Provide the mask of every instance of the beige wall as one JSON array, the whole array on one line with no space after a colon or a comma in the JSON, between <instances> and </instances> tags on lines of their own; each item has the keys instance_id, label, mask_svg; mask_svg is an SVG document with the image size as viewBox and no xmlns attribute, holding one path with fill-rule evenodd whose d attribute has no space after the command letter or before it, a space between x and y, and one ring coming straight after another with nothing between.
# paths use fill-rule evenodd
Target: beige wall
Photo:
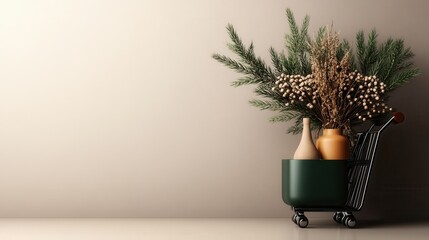
<instances>
[{"instance_id":1,"label":"beige wall","mask_svg":"<svg viewBox=\"0 0 429 240\"><path fill-rule=\"evenodd\" d=\"M387 132L368 197L367 216L407 215L406 206L419 211L421 216L428 216L429 185L427 153L428 85L426 80L429 61L427 17L429 10L429 1L343 1L339 0L311 1L186 0L180 1L138 0L21 1L0 1L0 217L281 217L290 215L289 207L282 203L280 192L280 160L292 156L300 137L285 134L288 124L271 124L267 120L273 113L261 112L246 102L254 96L250 87L234 89L228 85L239 76L211 59L213 52L230 54L225 45L228 39L224 26L232 22L246 42L254 41L257 53L269 60L267 49L271 46L281 50L287 26L284 11L289 6L300 20L306 13L310 15L313 28L333 22L344 38L352 39L357 30L378 28L381 40L389 36L404 37L416 54L416 62L424 74L411 83L393 94L392 103L407 114L407 124Z\"/></svg>"}]
</instances>

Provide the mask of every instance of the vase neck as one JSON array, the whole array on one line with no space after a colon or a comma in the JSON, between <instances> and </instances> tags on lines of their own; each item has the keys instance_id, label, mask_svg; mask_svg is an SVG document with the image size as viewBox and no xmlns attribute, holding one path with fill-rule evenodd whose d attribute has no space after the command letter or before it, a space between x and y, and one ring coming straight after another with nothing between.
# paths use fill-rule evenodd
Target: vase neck
<instances>
[{"instance_id":1,"label":"vase neck","mask_svg":"<svg viewBox=\"0 0 429 240\"><path fill-rule=\"evenodd\" d=\"M310 119L308 118L303 118L303 130L302 135L311 136L310 123Z\"/></svg>"},{"instance_id":2,"label":"vase neck","mask_svg":"<svg viewBox=\"0 0 429 240\"><path fill-rule=\"evenodd\" d=\"M336 135L340 134L341 136L342 132L341 129L337 128L338 129L323 129L323 135Z\"/></svg>"}]
</instances>

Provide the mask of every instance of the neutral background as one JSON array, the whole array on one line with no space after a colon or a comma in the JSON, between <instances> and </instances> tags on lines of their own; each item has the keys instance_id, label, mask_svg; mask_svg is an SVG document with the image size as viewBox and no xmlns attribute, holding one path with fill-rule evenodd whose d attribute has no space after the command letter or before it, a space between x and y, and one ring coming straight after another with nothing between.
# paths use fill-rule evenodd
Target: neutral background
<instances>
[{"instance_id":1,"label":"neutral background","mask_svg":"<svg viewBox=\"0 0 429 240\"><path fill-rule=\"evenodd\" d=\"M429 174L427 122L429 117L427 108L429 84L426 70L429 66L428 27L429 2L422 0L299 1L197 0L127 0L29 1L0 1L0 217L290 217L290 208L281 201L281 159L292 157L300 136L286 135L287 124L272 124L268 120L273 113L260 111L246 102L254 97L251 87L233 88L228 85L240 76L215 61L210 56L216 52L233 56L225 46L228 41L225 25L232 23L246 43L254 42L258 54L269 62L268 48L272 46L279 50L283 48L283 37L288 30L284 9L290 7L300 22L306 14L311 16L311 33L321 26L333 23L343 37L352 41L357 30L377 29L382 40L390 36L404 38L415 53L415 64L423 70L421 76L392 94L391 105L407 114L406 124L388 129L382 142L363 215L369 218L429 216Z\"/></svg>"}]
</instances>

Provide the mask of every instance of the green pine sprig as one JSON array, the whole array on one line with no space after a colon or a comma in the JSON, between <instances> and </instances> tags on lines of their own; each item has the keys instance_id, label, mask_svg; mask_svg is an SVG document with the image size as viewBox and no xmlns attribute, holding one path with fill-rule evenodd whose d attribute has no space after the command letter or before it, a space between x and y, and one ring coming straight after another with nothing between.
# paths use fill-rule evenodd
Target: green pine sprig
<instances>
[{"instance_id":1,"label":"green pine sprig","mask_svg":"<svg viewBox=\"0 0 429 240\"><path fill-rule=\"evenodd\" d=\"M390 91L406 83L411 79L417 77L420 73L419 69L415 67L412 61L414 55L410 48L406 48L402 39L394 39L390 38L380 44L377 44L377 39L378 33L374 30L372 30L365 40L365 35L363 31L359 31L356 36L356 45L357 51L356 60L357 64L356 67L358 71L365 75L375 75L387 85L387 91Z\"/></svg>"}]
</instances>

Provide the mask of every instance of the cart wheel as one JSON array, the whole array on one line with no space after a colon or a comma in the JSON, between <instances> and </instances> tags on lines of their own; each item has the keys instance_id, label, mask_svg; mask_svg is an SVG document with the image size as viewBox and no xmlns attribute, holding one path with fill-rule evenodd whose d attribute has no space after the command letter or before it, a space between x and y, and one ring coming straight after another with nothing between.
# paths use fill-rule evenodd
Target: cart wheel
<instances>
[{"instance_id":1,"label":"cart wheel","mask_svg":"<svg viewBox=\"0 0 429 240\"><path fill-rule=\"evenodd\" d=\"M302 215L303 216L299 216L296 218L297 222L296 222L299 227L302 228L306 228L308 225L308 220L306 216Z\"/></svg>"},{"instance_id":2,"label":"cart wheel","mask_svg":"<svg viewBox=\"0 0 429 240\"><path fill-rule=\"evenodd\" d=\"M295 215L297 216L293 219L295 221L293 221L297 226L298 224L298 220L299 222L300 216L299 215Z\"/></svg>"},{"instance_id":3,"label":"cart wheel","mask_svg":"<svg viewBox=\"0 0 429 240\"><path fill-rule=\"evenodd\" d=\"M296 223L297 216L295 213L292 217L292 222Z\"/></svg>"},{"instance_id":4,"label":"cart wheel","mask_svg":"<svg viewBox=\"0 0 429 240\"><path fill-rule=\"evenodd\" d=\"M342 219L344 215L343 214L342 212L335 212L333 216L333 220L338 223L342 223Z\"/></svg>"},{"instance_id":5,"label":"cart wheel","mask_svg":"<svg viewBox=\"0 0 429 240\"><path fill-rule=\"evenodd\" d=\"M356 220L354 216L352 215L348 216L347 216L345 220L345 225L349 228L354 228L356 225Z\"/></svg>"},{"instance_id":6,"label":"cart wheel","mask_svg":"<svg viewBox=\"0 0 429 240\"><path fill-rule=\"evenodd\" d=\"M351 213L345 212L347 213L343 213L341 220L340 224L341 223L346 226L347 226L347 220L348 220L351 215L352 217Z\"/></svg>"}]
</instances>

